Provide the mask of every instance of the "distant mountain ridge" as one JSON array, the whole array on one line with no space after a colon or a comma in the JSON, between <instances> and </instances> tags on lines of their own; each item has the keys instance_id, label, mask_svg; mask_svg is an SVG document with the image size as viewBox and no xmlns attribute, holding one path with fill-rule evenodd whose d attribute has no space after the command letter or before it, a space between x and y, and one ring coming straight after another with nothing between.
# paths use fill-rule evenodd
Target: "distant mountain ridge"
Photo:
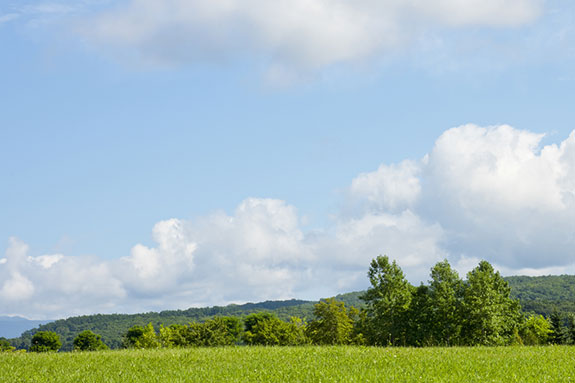
<instances>
[{"instance_id":1,"label":"distant mountain ridge","mask_svg":"<svg viewBox=\"0 0 575 383\"><path fill-rule=\"evenodd\" d=\"M14 338L20 336L23 332L41 325L51 322L50 320L30 320L22 317L16 316L0 316L0 337L9 338Z\"/></svg>"},{"instance_id":2,"label":"distant mountain ridge","mask_svg":"<svg viewBox=\"0 0 575 383\"><path fill-rule=\"evenodd\" d=\"M32 335L37 331L54 331L60 334L63 344L62 350L67 351L72 350L72 341L79 332L86 330L91 330L101 335L104 342L112 348L122 347L122 336L133 325L145 325L151 322L157 329L160 325L181 324L186 324L193 321L203 321L214 316L244 316L257 312L266 311L274 313L282 319L286 320L293 316L309 320L313 319L313 308L317 301L293 300L271 301L200 308L191 308L184 310L172 310L135 314L100 314L68 318L52 322L24 332L21 337L12 340L12 344L20 348L28 347ZM564 313L575 313L575 275L570 275L531 277L521 276L505 277L511 288L511 295L520 300L522 307L525 312L549 316L555 308ZM363 304L359 297L364 292L360 291L338 295L334 297L349 306L360 308Z\"/></svg>"}]
</instances>

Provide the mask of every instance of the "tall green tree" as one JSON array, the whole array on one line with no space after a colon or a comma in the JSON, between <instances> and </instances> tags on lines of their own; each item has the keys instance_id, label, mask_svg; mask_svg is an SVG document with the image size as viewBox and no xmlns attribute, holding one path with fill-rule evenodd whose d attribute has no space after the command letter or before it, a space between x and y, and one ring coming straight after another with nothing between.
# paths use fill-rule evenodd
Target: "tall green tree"
<instances>
[{"instance_id":1,"label":"tall green tree","mask_svg":"<svg viewBox=\"0 0 575 383\"><path fill-rule=\"evenodd\" d=\"M408 320L407 315L411 301L413 288L406 279L401 269L395 261L391 262L387 256L379 256L371 261L368 276L371 286L360 298L366 303L366 335L368 343L375 345L398 345L406 343L406 333L408 326Z\"/></svg>"},{"instance_id":2,"label":"tall green tree","mask_svg":"<svg viewBox=\"0 0 575 383\"><path fill-rule=\"evenodd\" d=\"M551 332L549 338L550 343L555 344L563 344L567 343L568 338L568 334L564 325L563 317L559 311L556 308L551 315L549 319L551 326Z\"/></svg>"},{"instance_id":3,"label":"tall green tree","mask_svg":"<svg viewBox=\"0 0 575 383\"><path fill-rule=\"evenodd\" d=\"M61 348L62 344L59 336L57 333L49 331L39 331L32 337L31 344L29 351L34 352L56 352Z\"/></svg>"},{"instance_id":4,"label":"tall green tree","mask_svg":"<svg viewBox=\"0 0 575 383\"><path fill-rule=\"evenodd\" d=\"M465 343L469 345L501 345L513 342L523 318L518 301L510 298L510 289L508 284L501 276L499 272L495 272L491 264L486 261L481 261L478 266L468 273L464 291L463 310L465 319L462 330Z\"/></svg>"},{"instance_id":5,"label":"tall green tree","mask_svg":"<svg viewBox=\"0 0 575 383\"><path fill-rule=\"evenodd\" d=\"M352 343L354 324L345 306L344 302L338 301L333 298L329 298L314 305L314 311L315 319L309 323L306 329L306 334L310 339L312 343L320 345L339 345Z\"/></svg>"},{"instance_id":6,"label":"tall green tree","mask_svg":"<svg viewBox=\"0 0 575 383\"><path fill-rule=\"evenodd\" d=\"M568 337L568 343L572 345L575 344L575 314L571 313L568 316L568 325L567 329Z\"/></svg>"},{"instance_id":7,"label":"tall green tree","mask_svg":"<svg viewBox=\"0 0 575 383\"><path fill-rule=\"evenodd\" d=\"M76 336L73 342L74 351L92 351L105 350L110 348L103 343L100 335L96 334L89 330L85 330Z\"/></svg>"},{"instance_id":8,"label":"tall green tree","mask_svg":"<svg viewBox=\"0 0 575 383\"><path fill-rule=\"evenodd\" d=\"M445 260L436 264L431 270L431 279L429 282L429 293L430 315L429 319L431 336L434 344L441 345L455 345L459 344L462 320L463 282L456 271L452 269L448 261Z\"/></svg>"},{"instance_id":9,"label":"tall green tree","mask_svg":"<svg viewBox=\"0 0 575 383\"><path fill-rule=\"evenodd\" d=\"M434 342L431 330L432 328L432 313L431 309L429 287L423 284L414 289L407 317L408 329L406 335L406 344L410 346L417 346L417 347L434 345Z\"/></svg>"}]
</instances>

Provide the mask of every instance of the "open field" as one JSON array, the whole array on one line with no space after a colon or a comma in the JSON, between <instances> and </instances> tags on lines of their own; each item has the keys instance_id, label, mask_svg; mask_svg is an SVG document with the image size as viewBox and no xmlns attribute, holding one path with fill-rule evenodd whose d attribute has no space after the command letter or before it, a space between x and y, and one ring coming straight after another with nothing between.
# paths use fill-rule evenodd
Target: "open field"
<instances>
[{"instance_id":1,"label":"open field","mask_svg":"<svg viewBox=\"0 0 575 383\"><path fill-rule=\"evenodd\" d=\"M546 347L456 348L420 348L310 347L285 347L281 348L247 347L147 350L130 350L84 353L34 354L5 353L0 355L0 382L124 382L343 382L410 381L433 382L562 382L575 381L575 347L564 346Z\"/></svg>"}]
</instances>

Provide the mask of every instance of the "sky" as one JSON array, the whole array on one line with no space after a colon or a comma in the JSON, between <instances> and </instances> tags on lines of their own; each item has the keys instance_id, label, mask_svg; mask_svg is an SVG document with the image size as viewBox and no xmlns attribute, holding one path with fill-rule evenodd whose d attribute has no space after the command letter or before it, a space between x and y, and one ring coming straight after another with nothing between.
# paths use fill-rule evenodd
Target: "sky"
<instances>
[{"instance_id":1,"label":"sky","mask_svg":"<svg viewBox=\"0 0 575 383\"><path fill-rule=\"evenodd\" d=\"M565 0L227 0L5 0L0 5L0 314L46 320L95 313L130 313L278 299L315 299L367 288L369 261L381 254L396 260L411 283L427 282L431 266L447 258L463 277L484 258L505 275L575 274L575 3Z\"/></svg>"}]
</instances>

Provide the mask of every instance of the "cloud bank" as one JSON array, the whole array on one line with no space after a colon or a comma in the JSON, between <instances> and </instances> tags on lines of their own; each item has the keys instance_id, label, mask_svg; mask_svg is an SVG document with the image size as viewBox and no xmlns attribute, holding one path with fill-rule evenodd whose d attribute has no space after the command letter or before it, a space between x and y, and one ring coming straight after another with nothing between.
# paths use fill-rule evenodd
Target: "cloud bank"
<instances>
[{"instance_id":1,"label":"cloud bank","mask_svg":"<svg viewBox=\"0 0 575 383\"><path fill-rule=\"evenodd\" d=\"M350 184L343 210L328 228L321 230L307 231L295 207L281 200L253 198L243 200L232 214L218 212L192 220L172 219L156 223L152 232L155 246L135 245L126 257L110 261L89 257L73 257L54 253L31 258L27 244L12 238L4 258L0 259L0 314L17 314L41 318L100 312L130 312L284 298L316 298L367 287L366 273L370 260L380 254L386 254L398 261L412 282L426 281L430 266L447 257L462 273L474 267L479 259L488 259L506 274L575 273L575 132L558 144L541 146L543 135L520 130L505 125L489 127L466 125L445 131L423 159L409 159L396 164L383 164L375 171L358 175Z\"/></svg>"},{"instance_id":2,"label":"cloud bank","mask_svg":"<svg viewBox=\"0 0 575 383\"><path fill-rule=\"evenodd\" d=\"M355 62L391 53L409 45L419 37L435 30L472 27L516 27L532 22L541 14L542 0L414 0L410 1L396 0L195 0L130 0L120 4L83 23L82 31L89 40L107 47L112 46L124 54L135 55L151 62L165 64L184 64L205 60L221 60L251 58L255 57L269 63L271 72L291 71L313 71L339 63Z\"/></svg>"}]
</instances>

